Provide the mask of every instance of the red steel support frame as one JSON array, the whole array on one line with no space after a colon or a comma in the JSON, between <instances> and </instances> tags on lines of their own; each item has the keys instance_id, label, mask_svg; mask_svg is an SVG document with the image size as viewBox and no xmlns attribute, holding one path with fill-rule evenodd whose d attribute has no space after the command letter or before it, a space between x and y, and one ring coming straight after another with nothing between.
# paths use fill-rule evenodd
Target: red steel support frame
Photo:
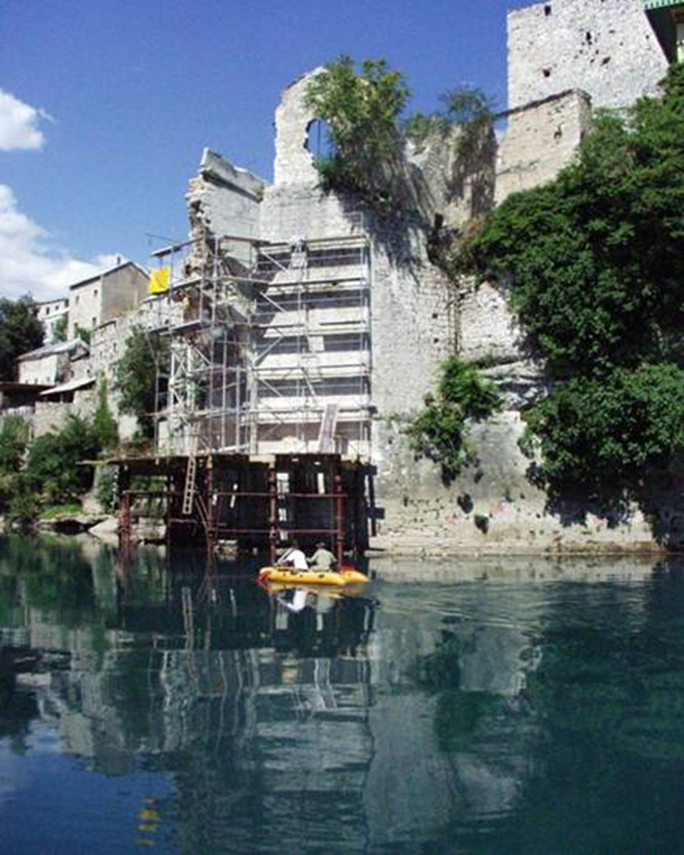
<instances>
[{"instance_id":1,"label":"red steel support frame","mask_svg":"<svg viewBox=\"0 0 684 855\"><path fill-rule=\"evenodd\" d=\"M344 548L344 496L341 476L337 473L334 477L334 490L335 496L334 500L335 512L335 521L336 535L335 539L336 549L336 554L338 567L342 567Z\"/></svg>"},{"instance_id":2,"label":"red steel support frame","mask_svg":"<svg viewBox=\"0 0 684 855\"><path fill-rule=\"evenodd\" d=\"M200 514L200 523L204 522L207 553L210 558L215 555L219 537L223 535L268 535L271 564L275 563L279 530L278 517L278 492L275 466L268 468L267 491L214 491L214 471L210 461L206 471L206 503L204 515ZM294 528L284 525L291 537L314 535L328 537L333 541L338 564L342 566L345 544L345 500L350 497L343 491L342 477L338 472L333 479L333 491L324 493L290 492L283 494L282 499L301 499L330 501L332 505L334 528ZM123 489L120 494L119 513L119 542L124 557L129 557L132 545L131 507L135 497L164 498L167 503L166 519L168 530L166 543L171 544L170 528L175 523L196 524L197 520L188 518L174 519L171 513L171 500L182 494L172 488L171 479L167 479L167 490L137 490ZM243 528L231 528L221 525L221 508L224 498L265 498L269 499L268 528L247 527ZM125 477L123 486L128 487L129 478Z\"/></svg>"},{"instance_id":3,"label":"red steel support frame","mask_svg":"<svg viewBox=\"0 0 684 855\"><path fill-rule=\"evenodd\" d=\"M277 523L277 493L276 472L274 467L269 467L268 474L269 518L269 536L270 560L272 567L276 562Z\"/></svg>"},{"instance_id":4,"label":"red steel support frame","mask_svg":"<svg viewBox=\"0 0 684 855\"><path fill-rule=\"evenodd\" d=\"M216 503L218 499L214 493L214 476L213 461L211 457L207 460L206 477L206 492L207 496L206 511L206 529L205 533L206 537L207 553L208 558L212 563L216 558L216 550L218 538L217 529L217 512Z\"/></svg>"}]
</instances>

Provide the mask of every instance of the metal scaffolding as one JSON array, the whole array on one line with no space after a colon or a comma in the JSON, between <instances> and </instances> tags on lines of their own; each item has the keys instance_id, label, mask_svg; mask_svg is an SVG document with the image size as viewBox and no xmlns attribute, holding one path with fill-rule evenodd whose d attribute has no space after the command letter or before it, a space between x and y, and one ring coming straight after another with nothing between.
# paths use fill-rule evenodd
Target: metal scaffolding
<instances>
[{"instance_id":1,"label":"metal scaffolding","mask_svg":"<svg viewBox=\"0 0 684 855\"><path fill-rule=\"evenodd\" d=\"M286 243L266 243L245 238L204 236L157 251L153 256L169 270L167 323L154 332L168 338L168 360L159 363L155 410L157 451L162 454L237 453L251 454L296 453L337 453L366 459L370 454L371 329L370 286L370 251L363 229L350 236Z\"/></svg>"}]
</instances>

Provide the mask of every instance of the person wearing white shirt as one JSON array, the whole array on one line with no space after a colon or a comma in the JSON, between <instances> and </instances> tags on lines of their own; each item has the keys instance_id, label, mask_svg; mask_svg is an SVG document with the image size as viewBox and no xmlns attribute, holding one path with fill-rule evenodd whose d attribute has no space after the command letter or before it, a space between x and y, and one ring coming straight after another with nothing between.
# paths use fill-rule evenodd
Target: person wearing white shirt
<instances>
[{"instance_id":1,"label":"person wearing white shirt","mask_svg":"<svg viewBox=\"0 0 684 855\"><path fill-rule=\"evenodd\" d=\"M298 541L293 541L293 546L279 557L278 564L281 565L291 565L296 570L308 570L308 563L304 552L299 549Z\"/></svg>"}]
</instances>

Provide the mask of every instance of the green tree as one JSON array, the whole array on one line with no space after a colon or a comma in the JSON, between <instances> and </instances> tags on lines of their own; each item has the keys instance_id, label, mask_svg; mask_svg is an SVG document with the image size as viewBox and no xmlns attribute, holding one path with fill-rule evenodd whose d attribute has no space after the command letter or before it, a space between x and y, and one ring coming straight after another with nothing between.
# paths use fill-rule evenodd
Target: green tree
<instances>
[{"instance_id":1,"label":"green tree","mask_svg":"<svg viewBox=\"0 0 684 855\"><path fill-rule=\"evenodd\" d=\"M103 467L100 472L96 483L95 492L97 500L104 511L108 513L113 513L116 504L117 494L117 483L115 471L114 467Z\"/></svg>"},{"instance_id":2,"label":"green tree","mask_svg":"<svg viewBox=\"0 0 684 855\"><path fill-rule=\"evenodd\" d=\"M21 417L9 416L2 419L0 423L0 512L5 512L14 498L21 492L21 469L28 446L30 433L28 424Z\"/></svg>"},{"instance_id":3,"label":"green tree","mask_svg":"<svg viewBox=\"0 0 684 855\"><path fill-rule=\"evenodd\" d=\"M39 513L39 508L37 500L34 494L29 491L20 490L10 498L7 506L6 513L7 521L12 528L21 532L29 532L33 527Z\"/></svg>"},{"instance_id":4,"label":"green tree","mask_svg":"<svg viewBox=\"0 0 684 855\"><path fill-rule=\"evenodd\" d=\"M75 499L89 489L92 483L92 468L83 464L83 461L95 459L100 449L98 442L93 431L85 420L70 414L63 429L58 433L50 432L35 439L29 450L25 470L25 481L27 488L33 495L39 495L49 503L61 503Z\"/></svg>"},{"instance_id":5,"label":"green tree","mask_svg":"<svg viewBox=\"0 0 684 855\"><path fill-rule=\"evenodd\" d=\"M357 74L354 61L348 56L343 56L328 65L310 81L306 95L306 103L316 116L327 123L333 145L327 156L319 159L316 164L325 188L356 192L380 213L387 213L400 202L395 189L404 150L399 118L409 98L409 92L401 72L390 70L384 60L365 60Z\"/></svg>"},{"instance_id":6,"label":"green tree","mask_svg":"<svg viewBox=\"0 0 684 855\"><path fill-rule=\"evenodd\" d=\"M117 363L115 373L115 387L120 396L119 407L122 412L135 416L142 434L150 440L154 434L155 389L158 369L166 367L170 359L168 341L158 336L150 335L142 327L134 327L126 342L125 351Z\"/></svg>"},{"instance_id":7,"label":"green tree","mask_svg":"<svg viewBox=\"0 0 684 855\"><path fill-rule=\"evenodd\" d=\"M456 138L456 155L469 160L481 144L482 140L490 129L494 118L494 101L478 87L462 86L447 91L439 97L441 108L429 114L418 112L411 115L404 124L405 136L421 146L430 136L437 134L444 137L455 128L459 128L461 132Z\"/></svg>"},{"instance_id":8,"label":"green tree","mask_svg":"<svg viewBox=\"0 0 684 855\"><path fill-rule=\"evenodd\" d=\"M15 376L15 361L22 354L28 352L41 346L44 338L44 328L37 316L37 305L30 296L24 296L15 301L5 298L0 298L0 380L13 380Z\"/></svg>"},{"instance_id":9,"label":"green tree","mask_svg":"<svg viewBox=\"0 0 684 855\"><path fill-rule=\"evenodd\" d=\"M533 410L529 417L528 428L537 438L543 456L545 476L556 488L581 484L600 494L606 484L614 489L635 487L645 471L666 466L671 460L684 452L684 371L674 364L641 365L638 369L615 368L603 376L578 376L559 384L552 395Z\"/></svg>"},{"instance_id":10,"label":"green tree","mask_svg":"<svg viewBox=\"0 0 684 855\"><path fill-rule=\"evenodd\" d=\"M28 446L30 434L29 427L23 418L16 416L7 416L0 421L0 474L14 474L20 469Z\"/></svg>"},{"instance_id":11,"label":"green tree","mask_svg":"<svg viewBox=\"0 0 684 855\"><path fill-rule=\"evenodd\" d=\"M93 418L92 430L101 450L107 452L114 450L118 445L118 427L109 407L106 378L103 377L100 382L98 394L98 405Z\"/></svg>"},{"instance_id":12,"label":"green tree","mask_svg":"<svg viewBox=\"0 0 684 855\"><path fill-rule=\"evenodd\" d=\"M74 332L74 336L79 339L88 346L90 346L92 338L92 331L81 326L76 324Z\"/></svg>"},{"instance_id":13,"label":"green tree","mask_svg":"<svg viewBox=\"0 0 684 855\"><path fill-rule=\"evenodd\" d=\"M56 321L52 328L52 342L64 342L67 340L68 330L68 315L64 314Z\"/></svg>"}]
</instances>

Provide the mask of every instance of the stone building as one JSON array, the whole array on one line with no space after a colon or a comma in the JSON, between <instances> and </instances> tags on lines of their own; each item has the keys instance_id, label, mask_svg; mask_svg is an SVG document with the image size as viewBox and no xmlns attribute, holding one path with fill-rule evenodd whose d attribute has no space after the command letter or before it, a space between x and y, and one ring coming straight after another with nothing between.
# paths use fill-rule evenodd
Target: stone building
<instances>
[{"instance_id":1,"label":"stone building","mask_svg":"<svg viewBox=\"0 0 684 855\"><path fill-rule=\"evenodd\" d=\"M88 352L88 348L79 338L68 341L52 343L24 354L18 360L18 379L20 383L52 386L70 379L73 373L72 362Z\"/></svg>"},{"instance_id":2,"label":"stone building","mask_svg":"<svg viewBox=\"0 0 684 855\"><path fill-rule=\"evenodd\" d=\"M61 319L68 315L68 298L59 298L54 300L44 301L37 304L37 317L42 322L45 329L45 339L48 343L54 341L55 327Z\"/></svg>"},{"instance_id":3,"label":"stone building","mask_svg":"<svg viewBox=\"0 0 684 855\"><path fill-rule=\"evenodd\" d=\"M148 272L134 262L124 261L93 276L73 284L69 287L68 308L68 338L77 337L77 328L89 331L126 313L135 310L148 293Z\"/></svg>"}]
</instances>

